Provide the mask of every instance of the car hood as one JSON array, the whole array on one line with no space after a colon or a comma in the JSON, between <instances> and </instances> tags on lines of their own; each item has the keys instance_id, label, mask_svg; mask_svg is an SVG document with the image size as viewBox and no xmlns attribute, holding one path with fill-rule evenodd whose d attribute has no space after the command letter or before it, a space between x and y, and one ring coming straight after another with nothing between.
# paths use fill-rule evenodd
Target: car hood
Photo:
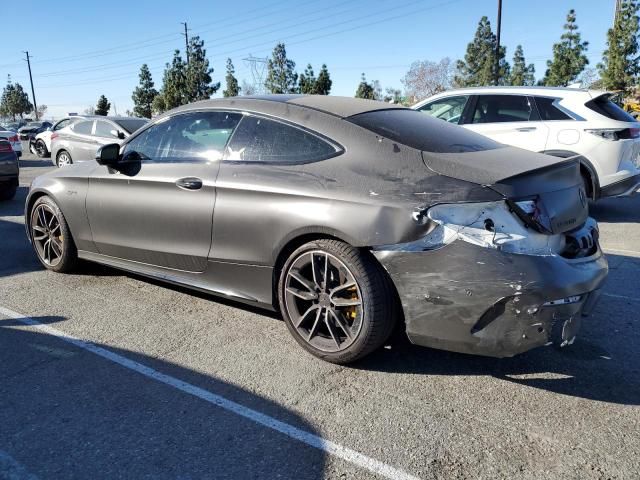
<instances>
[{"instance_id":1,"label":"car hood","mask_svg":"<svg viewBox=\"0 0 640 480\"><path fill-rule=\"evenodd\" d=\"M431 154L423 151L423 159L426 166L434 172L461 180L482 185L498 193L512 204L514 209L518 208L514 202L522 200L537 199L543 212L545 228L552 233L559 233L575 229L584 223L588 216L588 203L582 180L578 161L557 158L512 147L505 147L496 149L476 152L445 154Z\"/></svg>"}]
</instances>

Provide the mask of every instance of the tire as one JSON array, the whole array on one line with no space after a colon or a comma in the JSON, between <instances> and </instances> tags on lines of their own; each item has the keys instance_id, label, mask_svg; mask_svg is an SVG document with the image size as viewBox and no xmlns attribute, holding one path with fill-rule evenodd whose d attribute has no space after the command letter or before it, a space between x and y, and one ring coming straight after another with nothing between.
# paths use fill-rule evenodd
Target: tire
<instances>
[{"instance_id":1,"label":"tire","mask_svg":"<svg viewBox=\"0 0 640 480\"><path fill-rule=\"evenodd\" d=\"M310 242L296 249L285 262L278 281L278 298L280 309L288 329L299 344L312 355L332 363L347 364L362 358L382 346L393 331L398 310L391 280L381 266L369 252L360 250L340 241L323 239Z\"/></svg>"},{"instance_id":2,"label":"tire","mask_svg":"<svg viewBox=\"0 0 640 480\"><path fill-rule=\"evenodd\" d=\"M5 201L10 200L14 198L16 194L18 186L16 181L16 183L5 184L5 185L0 184L0 201Z\"/></svg>"},{"instance_id":3,"label":"tire","mask_svg":"<svg viewBox=\"0 0 640 480\"><path fill-rule=\"evenodd\" d=\"M61 273L65 273L74 270L78 262L77 250L65 218L58 206L50 197L44 196L37 199L29 215L29 232L34 249L39 260L46 269Z\"/></svg>"},{"instance_id":4,"label":"tire","mask_svg":"<svg viewBox=\"0 0 640 480\"><path fill-rule=\"evenodd\" d=\"M70 154L66 151L62 150L57 154L56 159L56 164L59 168L65 166L73 164L73 162Z\"/></svg>"},{"instance_id":5,"label":"tire","mask_svg":"<svg viewBox=\"0 0 640 480\"><path fill-rule=\"evenodd\" d=\"M44 158L49 156L49 153L47 149L46 145L43 140L39 139L38 139L35 144L35 149L36 153L39 158Z\"/></svg>"}]
</instances>

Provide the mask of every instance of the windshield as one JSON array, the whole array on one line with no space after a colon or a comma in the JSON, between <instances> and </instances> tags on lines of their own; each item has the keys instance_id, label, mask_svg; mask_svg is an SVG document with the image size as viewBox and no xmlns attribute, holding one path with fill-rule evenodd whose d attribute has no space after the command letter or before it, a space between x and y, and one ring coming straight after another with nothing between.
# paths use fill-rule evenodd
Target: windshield
<instances>
[{"instance_id":1,"label":"windshield","mask_svg":"<svg viewBox=\"0 0 640 480\"><path fill-rule=\"evenodd\" d=\"M419 150L436 153L457 153L482 151L500 148L502 145L479 134L467 130L461 127L433 118L418 111L407 109L387 109L362 113L348 118L347 120L387 138Z\"/></svg>"},{"instance_id":2,"label":"windshield","mask_svg":"<svg viewBox=\"0 0 640 480\"><path fill-rule=\"evenodd\" d=\"M138 119L133 118L129 119L116 120L114 121L119 125L126 131L130 134L134 132L148 123L148 120L144 119Z\"/></svg>"}]
</instances>

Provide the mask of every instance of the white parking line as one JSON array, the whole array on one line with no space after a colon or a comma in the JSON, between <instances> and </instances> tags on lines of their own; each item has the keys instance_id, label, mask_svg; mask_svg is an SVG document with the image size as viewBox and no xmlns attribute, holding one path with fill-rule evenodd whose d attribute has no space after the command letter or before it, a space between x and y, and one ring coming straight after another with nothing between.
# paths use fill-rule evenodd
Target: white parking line
<instances>
[{"instance_id":1,"label":"white parking line","mask_svg":"<svg viewBox=\"0 0 640 480\"><path fill-rule=\"evenodd\" d=\"M640 301L640 298L638 297L633 297L622 295L613 294L607 293L603 293L603 295L609 297L614 298L627 300L632 301Z\"/></svg>"},{"instance_id":2,"label":"white parking line","mask_svg":"<svg viewBox=\"0 0 640 480\"><path fill-rule=\"evenodd\" d=\"M389 479L410 480L418 480L418 478L403 471L334 442L328 440L227 399L221 396L165 374L91 343L63 332L48 325L43 324L34 319L0 306L0 313L8 317L72 344L78 347L91 352L126 368L182 391L256 423L276 431L301 442L347 461Z\"/></svg>"},{"instance_id":3,"label":"white parking line","mask_svg":"<svg viewBox=\"0 0 640 480\"><path fill-rule=\"evenodd\" d=\"M606 253L616 254L618 253L635 255L640 257L640 251L621 249L617 249L605 248L602 250Z\"/></svg>"}]
</instances>

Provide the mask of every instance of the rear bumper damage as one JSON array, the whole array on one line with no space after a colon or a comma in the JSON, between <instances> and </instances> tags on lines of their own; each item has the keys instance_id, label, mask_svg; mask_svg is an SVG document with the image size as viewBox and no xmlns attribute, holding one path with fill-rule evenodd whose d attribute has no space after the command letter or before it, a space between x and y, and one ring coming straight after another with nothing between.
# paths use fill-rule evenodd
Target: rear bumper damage
<instances>
[{"instance_id":1,"label":"rear bumper damage","mask_svg":"<svg viewBox=\"0 0 640 480\"><path fill-rule=\"evenodd\" d=\"M532 255L508 253L457 240L440 248L429 250L373 250L374 254L389 273L396 287L403 307L408 338L414 344L458 352L500 357L509 357L546 344L554 339L561 343L571 343L580 325L581 316L590 312L597 301L601 287L608 273L607 261L598 246L595 253L585 258L568 259L558 255Z\"/></svg>"}]
</instances>

